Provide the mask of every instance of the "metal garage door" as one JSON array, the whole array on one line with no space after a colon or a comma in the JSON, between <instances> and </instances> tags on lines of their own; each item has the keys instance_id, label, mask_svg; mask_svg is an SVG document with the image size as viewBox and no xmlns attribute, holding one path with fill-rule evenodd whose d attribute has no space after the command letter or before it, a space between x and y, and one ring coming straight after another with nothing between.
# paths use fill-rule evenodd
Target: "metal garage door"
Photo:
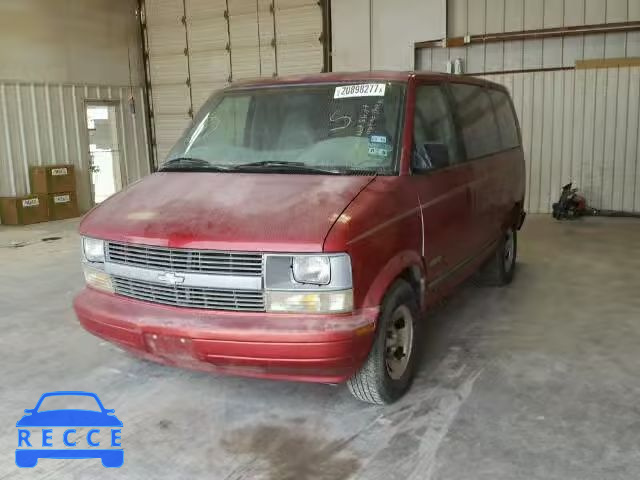
<instances>
[{"instance_id":1,"label":"metal garage door","mask_svg":"<svg viewBox=\"0 0 640 480\"><path fill-rule=\"evenodd\" d=\"M188 84L189 74L188 58L185 54L187 47L184 23L184 5L182 0L146 0L146 31L148 74L151 81L152 103L152 112L155 132L154 141L157 151L157 158L163 158L190 121L191 99L191 92Z\"/></svg>"},{"instance_id":2,"label":"metal garage door","mask_svg":"<svg viewBox=\"0 0 640 480\"><path fill-rule=\"evenodd\" d=\"M275 15L276 65L278 74L282 75L306 72L321 72L323 64L323 47L321 42L323 30L322 11L316 0L275 0Z\"/></svg>"},{"instance_id":3,"label":"metal garage door","mask_svg":"<svg viewBox=\"0 0 640 480\"><path fill-rule=\"evenodd\" d=\"M185 18L186 36L188 40L188 55L190 72L186 75L189 80L192 103L190 107L195 113L206 100L211 92L226 85L230 77L230 67L228 43L227 21L224 14L226 7L226 0L185 0ZM160 154L159 159L164 158Z\"/></svg>"},{"instance_id":4,"label":"metal garage door","mask_svg":"<svg viewBox=\"0 0 640 480\"><path fill-rule=\"evenodd\" d=\"M156 163L162 163L172 146L211 93L231 82L249 78L302 73L316 73L324 70L324 60L323 3L316 0L145 0L143 4L143 21L145 35L147 72L151 99Z\"/></svg>"}]
</instances>

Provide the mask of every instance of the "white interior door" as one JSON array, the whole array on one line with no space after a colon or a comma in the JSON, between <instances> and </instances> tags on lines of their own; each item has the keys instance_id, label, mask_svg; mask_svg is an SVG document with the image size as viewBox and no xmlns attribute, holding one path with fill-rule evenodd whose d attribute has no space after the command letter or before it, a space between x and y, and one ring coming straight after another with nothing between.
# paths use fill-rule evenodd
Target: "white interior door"
<instances>
[{"instance_id":1,"label":"white interior door","mask_svg":"<svg viewBox=\"0 0 640 480\"><path fill-rule=\"evenodd\" d=\"M121 151L118 138L117 111L117 106L112 104L93 103L87 103L86 112L89 141L89 150L91 161L91 179L94 205L100 203L113 194L122 189L121 158Z\"/></svg>"}]
</instances>

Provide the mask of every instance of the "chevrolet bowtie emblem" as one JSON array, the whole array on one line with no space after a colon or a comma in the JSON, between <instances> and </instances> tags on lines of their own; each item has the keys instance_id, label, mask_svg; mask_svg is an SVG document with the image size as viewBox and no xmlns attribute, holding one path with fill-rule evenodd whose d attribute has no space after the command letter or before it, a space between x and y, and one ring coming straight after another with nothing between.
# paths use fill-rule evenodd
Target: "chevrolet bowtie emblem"
<instances>
[{"instance_id":1,"label":"chevrolet bowtie emblem","mask_svg":"<svg viewBox=\"0 0 640 480\"><path fill-rule=\"evenodd\" d=\"M185 281L185 277L180 275L177 275L171 272L166 272L168 273L163 273L158 276L158 281L159 281L166 284L173 285L180 284L184 282Z\"/></svg>"}]
</instances>

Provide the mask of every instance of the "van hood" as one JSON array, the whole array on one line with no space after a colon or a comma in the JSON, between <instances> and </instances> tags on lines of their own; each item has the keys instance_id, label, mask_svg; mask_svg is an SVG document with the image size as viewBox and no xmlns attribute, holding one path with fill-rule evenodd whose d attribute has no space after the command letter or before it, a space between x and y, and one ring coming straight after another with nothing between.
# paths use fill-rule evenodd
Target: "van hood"
<instances>
[{"instance_id":1,"label":"van hood","mask_svg":"<svg viewBox=\"0 0 640 480\"><path fill-rule=\"evenodd\" d=\"M161 172L150 176L110 198L89 213L80 225L80 234L107 240L180 248L193 248L244 251L281 251L304 252L322 251L324 240L330 228L349 203L373 180L373 176L350 176L249 173L185 172Z\"/></svg>"}]
</instances>

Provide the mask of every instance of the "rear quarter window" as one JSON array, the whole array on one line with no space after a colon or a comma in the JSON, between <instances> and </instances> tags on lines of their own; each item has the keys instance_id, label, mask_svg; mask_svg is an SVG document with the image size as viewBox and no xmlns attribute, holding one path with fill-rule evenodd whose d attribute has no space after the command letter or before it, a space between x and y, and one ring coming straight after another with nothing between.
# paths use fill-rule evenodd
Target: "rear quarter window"
<instances>
[{"instance_id":1,"label":"rear quarter window","mask_svg":"<svg viewBox=\"0 0 640 480\"><path fill-rule=\"evenodd\" d=\"M517 122L509 95L505 92L491 89L489 93L494 109L501 139L502 147L504 150L516 148L520 146L520 140L518 131Z\"/></svg>"}]
</instances>

